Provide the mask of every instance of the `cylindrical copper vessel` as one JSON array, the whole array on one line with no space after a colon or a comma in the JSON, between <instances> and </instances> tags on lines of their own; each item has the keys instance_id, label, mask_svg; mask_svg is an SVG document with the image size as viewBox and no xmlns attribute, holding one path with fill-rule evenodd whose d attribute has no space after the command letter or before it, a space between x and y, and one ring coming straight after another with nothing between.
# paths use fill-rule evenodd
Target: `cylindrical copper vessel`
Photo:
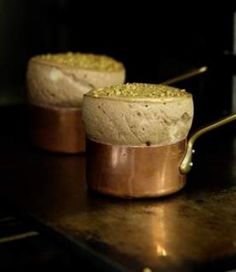
<instances>
[{"instance_id":1,"label":"cylindrical copper vessel","mask_svg":"<svg viewBox=\"0 0 236 272\"><path fill-rule=\"evenodd\" d=\"M179 168L186 151L186 140L171 145L159 146L135 146L115 145L100 143L91 140L87 140L87 145L86 149L87 155L87 161L86 172L88 187L98 192L115 196L127 198L156 197L173 193L181 189L185 184L186 175L180 173Z\"/></svg>"},{"instance_id":2,"label":"cylindrical copper vessel","mask_svg":"<svg viewBox=\"0 0 236 272\"><path fill-rule=\"evenodd\" d=\"M46 150L54 152L71 153L77 153L85 151L85 134L82 122L81 113L81 108L71 107L40 106L30 104L30 135L32 143L38 147Z\"/></svg>"}]
</instances>

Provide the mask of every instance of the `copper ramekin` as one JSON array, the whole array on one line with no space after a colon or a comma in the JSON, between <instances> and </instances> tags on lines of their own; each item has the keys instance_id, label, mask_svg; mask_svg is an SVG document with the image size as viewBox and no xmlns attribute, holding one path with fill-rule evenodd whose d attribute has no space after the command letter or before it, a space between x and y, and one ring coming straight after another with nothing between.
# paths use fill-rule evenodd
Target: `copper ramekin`
<instances>
[{"instance_id":1,"label":"copper ramekin","mask_svg":"<svg viewBox=\"0 0 236 272\"><path fill-rule=\"evenodd\" d=\"M87 183L89 188L98 192L114 196L129 198L154 197L161 196L173 193L179 190L185 185L186 179L185 175L180 173L179 168L186 150L186 140L170 145L160 146L135 146L115 145L100 143L91 140L87 140L87 145L86 149L87 155L87 160L86 171Z\"/></svg>"},{"instance_id":2,"label":"copper ramekin","mask_svg":"<svg viewBox=\"0 0 236 272\"><path fill-rule=\"evenodd\" d=\"M81 108L71 107L42 106L30 104L30 136L32 143L38 147L52 152L73 153L85 152L85 132L83 126L81 115Z\"/></svg>"}]
</instances>

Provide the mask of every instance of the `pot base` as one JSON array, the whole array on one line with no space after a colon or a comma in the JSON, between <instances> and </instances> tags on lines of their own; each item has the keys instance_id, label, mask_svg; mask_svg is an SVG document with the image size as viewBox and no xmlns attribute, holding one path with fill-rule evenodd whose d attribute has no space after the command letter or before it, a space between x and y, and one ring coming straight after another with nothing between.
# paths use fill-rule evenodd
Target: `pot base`
<instances>
[{"instance_id":1,"label":"pot base","mask_svg":"<svg viewBox=\"0 0 236 272\"><path fill-rule=\"evenodd\" d=\"M81 108L72 108L49 106L40 106L30 104L30 136L32 143L38 147L52 152L73 153L85 152L85 133L82 122L81 113Z\"/></svg>"},{"instance_id":2,"label":"pot base","mask_svg":"<svg viewBox=\"0 0 236 272\"><path fill-rule=\"evenodd\" d=\"M87 164L86 169L87 183L89 188L95 191L113 196L125 198L142 198L157 197L171 194L178 191L185 186L186 176L181 174L179 171L179 167L185 153L186 147L186 140L171 145L159 146L128 146L105 144L96 142L92 140L87 140Z\"/></svg>"}]
</instances>

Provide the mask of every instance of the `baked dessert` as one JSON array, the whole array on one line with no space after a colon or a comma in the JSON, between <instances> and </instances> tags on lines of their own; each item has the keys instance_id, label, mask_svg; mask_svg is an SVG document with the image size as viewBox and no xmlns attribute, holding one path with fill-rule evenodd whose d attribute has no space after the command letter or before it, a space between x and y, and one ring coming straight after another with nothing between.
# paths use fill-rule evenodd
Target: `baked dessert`
<instances>
[{"instance_id":1,"label":"baked dessert","mask_svg":"<svg viewBox=\"0 0 236 272\"><path fill-rule=\"evenodd\" d=\"M67 52L69 53L49 54L41 55L32 57L29 61L27 71L27 81L29 102L36 105L45 105L69 107L76 107L81 106L83 95L87 92L94 88L106 87L115 84L123 83L125 79L125 69L123 64L108 56L102 55L79 53L75 53Z\"/></svg>"},{"instance_id":2,"label":"baked dessert","mask_svg":"<svg viewBox=\"0 0 236 272\"><path fill-rule=\"evenodd\" d=\"M96 142L120 145L142 146L159 145L167 145L176 143L186 138L192 124L193 116L193 100L191 94L183 90L165 85L155 84L131 83L120 84L109 87L94 89L85 94L82 109L82 116L85 126L86 133L88 138Z\"/></svg>"}]
</instances>

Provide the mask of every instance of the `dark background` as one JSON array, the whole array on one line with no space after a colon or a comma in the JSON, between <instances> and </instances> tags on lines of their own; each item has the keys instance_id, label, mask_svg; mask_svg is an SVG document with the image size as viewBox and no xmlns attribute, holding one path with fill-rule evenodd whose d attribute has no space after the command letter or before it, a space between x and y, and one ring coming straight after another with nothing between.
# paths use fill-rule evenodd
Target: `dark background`
<instances>
[{"instance_id":1,"label":"dark background","mask_svg":"<svg viewBox=\"0 0 236 272\"><path fill-rule=\"evenodd\" d=\"M52 155L42 164L41 153L33 153L32 161L25 149L24 144L18 145L26 142L28 133L24 123L26 119L25 112L10 109L6 111L6 105L19 105L25 107L25 100L26 89L25 78L27 63L30 57L37 54L73 51L89 52L109 55L123 62L127 71L127 82L138 82L157 83L201 66L208 66L208 71L201 75L179 83L174 86L185 88L193 94L195 109L194 128L228 114L235 110L232 105L234 87L232 81L236 71L235 66L235 57L233 53L233 15L236 10L235 6L229 1L208 1L191 1L187 4L171 1L138 1L127 2L113 1L104 4L100 1L60 0L0 0L0 100L1 148L2 198L4 205L7 198L14 207L18 200L14 200L14 188L20 188L19 193L20 198L22 190L30 191L26 188L35 188L27 184L35 184L35 180L28 177L35 176L41 185L41 179L45 174L46 180L56 173L56 185L58 181L57 173L61 175L61 170L56 166L62 157L57 158ZM235 174L233 144L227 140L225 127L220 134L209 134L208 141L199 142L202 146L197 146L197 156L192 181L186 191L195 196L196 191L203 191L220 186L225 186L226 190L233 185ZM69 253L56 248L49 238L43 236L40 241L36 236L31 243L21 244L16 248L14 244L1 250L2 256L10 256L2 261L3 266L6 262L9 267L13 265L23 264L29 260L33 261L32 269L37 264L40 269L44 267L44 263L49 264L54 268L74 264ZM40 256L51 256L51 258L42 260ZM34 202L33 197L29 194L25 201L30 199ZM7 192L13 192L8 196L4 191L5 186ZM75 265L82 262L77 257ZM93 258L89 265L96 265ZM46 173L37 175L43 169ZM231 128L236 133L233 122ZM53 169L49 167L51 158ZM53 184L53 178L47 185ZM205 197L213 197L211 193Z\"/></svg>"},{"instance_id":2,"label":"dark background","mask_svg":"<svg viewBox=\"0 0 236 272\"><path fill-rule=\"evenodd\" d=\"M109 55L123 62L127 71L127 81L134 82L158 83L175 76L199 67L207 65L209 70L204 74L174 85L183 88L193 93L195 105L195 118L201 123L212 120L232 112L232 77L234 73L233 39L233 15L235 8L234 2L227 1L216 3L209 3L198 1L192 1L187 3L170 1L134 1L130 2L114 1L103 2L99 1L59 0L41 0L37 1L27 0L0 0L0 104L18 103L23 101L25 94L25 75L28 59L35 54L74 51L89 52Z\"/></svg>"}]
</instances>

